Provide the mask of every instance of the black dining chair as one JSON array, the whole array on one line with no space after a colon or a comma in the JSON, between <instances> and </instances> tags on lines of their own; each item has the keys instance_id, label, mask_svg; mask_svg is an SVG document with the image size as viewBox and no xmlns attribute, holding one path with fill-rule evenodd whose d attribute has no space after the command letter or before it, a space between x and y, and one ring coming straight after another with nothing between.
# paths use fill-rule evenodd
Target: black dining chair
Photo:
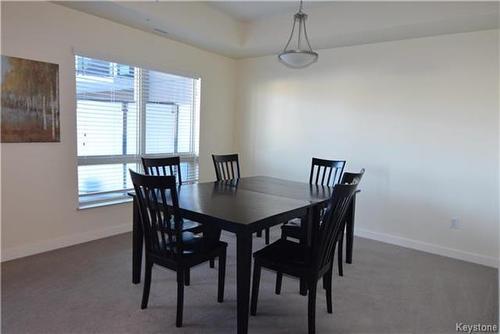
<instances>
[{"instance_id":1,"label":"black dining chair","mask_svg":"<svg viewBox=\"0 0 500 334\"><path fill-rule=\"evenodd\" d=\"M174 176L153 176L136 173L130 170L131 177L138 203L140 218L144 233L145 243L145 277L141 307L143 309L147 308L151 283L152 269L155 264L177 272L177 303L176 326L182 327L184 295L185 274L192 267L215 258L219 258L218 289L217 301L222 303L224 296L224 287L227 244L219 240L218 236L208 235L199 236L182 230L182 221L178 201L176 180Z\"/></svg>"},{"instance_id":2,"label":"black dining chair","mask_svg":"<svg viewBox=\"0 0 500 334\"><path fill-rule=\"evenodd\" d=\"M224 155L212 155L216 177L218 181L223 181L236 180L240 179L240 172L239 159L238 154L228 154ZM270 229L266 227L265 232L265 240L266 246L270 241ZM256 233L258 237L262 237L262 230Z\"/></svg>"},{"instance_id":3,"label":"black dining chair","mask_svg":"<svg viewBox=\"0 0 500 334\"><path fill-rule=\"evenodd\" d=\"M324 186L332 187L339 182L346 164L346 160L328 160L312 157L309 179L309 185ZM283 239L292 238L297 239L301 242L305 241L306 234L306 230L303 223L306 219L306 217L301 217L289 221L281 226L281 238ZM280 290L277 287L282 285L280 284L282 276L279 272L277 276L276 294L280 294ZM302 295L306 294L304 281L301 281L300 287L300 291Z\"/></svg>"},{"instance_id":4,"label":"black dining chair","mask_svg":"<svg viewBox=\"0 0 500 334\"><path fill-rule=\"evenodd\" d=\"M328 160L316 158L313 157L312 160L309 180L309 184L320 186L327 186L331 187L337 184L341 179L345 167L346 161L342 160ZM281 227L282 231L281 237L285 239L289 237L301 240L303 239L305 230L301 227L303 218L296 218L286 223Z\"/></svg>"},{"instance_id":5,"label":"black dining chair","mask_svg":"<svg viewBox=\"0 0 500 334\"><path fill-rule=\"evenodd\" d=\"M357 183L352 184L338 184L334 187L332 196L323 217L323 223L315 222L318 229L313 235L313 241L311 246L294 242L289 240L281 239L266 247L254 253L254 268L252 284L251 307L251 314L256 315L261 269L262 267L299 278L305 282L308 292L308 330L309 334L315 333L315 317L317 282L325 276L327 309L328 313L332 313L332 264L335 246L340 236L348 207L351 199L357 188Z\"/></svg>"},{"instance_id":6,"label":"black dining chair","mask_svg":"<svg viewBox=\"0 0 500 334\"><path fill-rule=\"evenodd\" d=\"M341 182L343 184L349 184L356 183L358 187L352 197L348 208L346 214L337 244L337 260L339 276L343 276L343 247L344 235L347 228L347 221L354 218L353 215L354 215L356 195L360 192L359 185L366 169L361 169L359 173L347 172L344 173ZM281 282L282 278L277 277L276 284L276 289L277 291L281 290ZM325 290L328 285L328 282L326 282L327 277L323 277L323 287ZM350 235L352 236L353 234L346 233L346 240L348 240ZM346 253L350 252L347 244L346 249ZM354 223L353 219L351 224L355 224ZM351 239L351 247L353 241ZM332 269L333 267L333 260L332 262ZM335 251L335 248L332 250Z\"/></svg>"},{"instance_id":7,"label":"black dining chair","mask_svg":"<svg viewBox=\"0 0 500 334\"><path fill-rule=\"evenodd\" d=\"M183 182L179 155L170 157L141 157L143 168L146 175L161 176L175 176L178 184L182 185ZM203 232L204 227L199 223L190 220L184 219L182 221L182 230L197 233ZM190 285L190 276L189 271L185 274L186 285ZM215 267L215 263L211 259L210 264L211 269Z\"/></svg>"},{"instance_id":8,"label":"black dining chair","mask_svg":"<svg viewBox=\"0 0 500 334\"><path fill-rule=\"evenodd\" d=\"M176 182L181 185L183 182L181 173L182 173L180 165L180 156L172 156L170 157L141 157L143 167L146 175L165 176L176 176Z\"/></svg>"},{"instance_id":9,"label":"black dining chair","mask_svg":"<svg viewBox=\"0 0 500 334\"><path fill-rule=\"evenodd\" d=\"M240 172L239 159L238 154L228 154L224 155L212 155L217 181L238 180L240 177Z\"/></svg>"},{"instance_id":10,"label":"black dining chair","mask_svg":"<svg viewBox=\"0 0 500 334\"><path fill-rule=\"evenodd\" d=\"M358 189L353 195L351 201L347 210L346 217L343 223L338 242L337 248L338 256L337 261L339 276L343 276L343 244L344 236L347 225L347 220L351 219L351 229L350 233L346 233L346 241L351 243L346 246L346 252L349 257L349 250L351 253L351 259L352 257L352 248L350 249L348 248L353 246L353 231L355 208L356 195L362 190ZM366 169L361 169L360 173L347 172L343 173L341 181L342 184L350 184L355 183L359 185ZM278 272L277 274L276 283L275 293L279 295L281 291L282 277L282 273ZM301 235L298 239L303 240Z\"/></svg>"},{"instance_id":11,"label":"black dining chair","mask_svg":"<svg viewBox=\"0 0 500 334\"><path fill-rule=\"evenodd\" d=\"M165 157L155 158L145 157L141 157L143 168L146 175L161 176L175 176L178 184L182 185L183 181L182 178L180 162L180 157L176 156L171 157ZM183 223L182 226L183 230L188 231L200 232L201 224L193 221L183 219Z\"/></svg>"},{"instance_id":12,"label":"black dining chair","mask_svg":"<svg viewBox=\"0 0 500 334\"><path fill-rule=\"evenodd\" d=\"M357 189L351 200L351 202L346 215L346 225L345 231L346 247L346 263L352 264L353 245L354 239L354 231L355 215L357 195L362 190ZM359 184L363 175L364 175L365 170L364 168L358 173L344 173L342 180L343 183L356 182ZM342 262L342 244L340 247L339 261ZM351 224L347 224L348 220Z\"/></svg>"}]
</instances>

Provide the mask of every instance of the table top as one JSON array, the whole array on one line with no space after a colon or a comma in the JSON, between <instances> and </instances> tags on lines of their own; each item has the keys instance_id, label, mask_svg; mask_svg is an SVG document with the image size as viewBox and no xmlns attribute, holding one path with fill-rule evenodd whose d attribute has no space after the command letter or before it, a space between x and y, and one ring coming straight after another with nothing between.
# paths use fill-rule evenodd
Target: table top
<instances>
[{"instance_id":1,"label":"table top","mask_svg":"<svg viewBox=\"0 0 500 334\"><path fill-rule=\"evenodd\" d=\"M255 176L253 177L247 177L237 180L231 181L235 186L241 189L294 199L308 201L312 203L324 202L330 198L333 192L333 187L324 186L281 179L272 177L262 176Z\"/></svg>"},{"instance_id":2,"label":"table top","mask_svg":"<svg viewBox=\"0 0 500 334\"><path fill-rule=\"evenodd\" d=\"M256 176L229 181L185 184L178 187L179 204L183 217L203 223L216 223L226 230L236 232L245 229L249 231L256 231L262 228L286 222L287 220L304 215L307 209L316 204L328 199L332 188L312 186L308 184L267 177Z\"/></svg>"}]
</instances>

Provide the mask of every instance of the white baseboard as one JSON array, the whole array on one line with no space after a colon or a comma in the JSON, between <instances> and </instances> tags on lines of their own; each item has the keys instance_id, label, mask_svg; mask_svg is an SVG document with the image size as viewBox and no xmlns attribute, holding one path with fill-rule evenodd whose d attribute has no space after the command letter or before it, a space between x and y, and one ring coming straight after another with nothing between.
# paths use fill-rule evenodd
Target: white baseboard
<instances>
[{"instance_id":1,"label":"white baseboard","mask_svg":"<svg viewBox=\"0 0 500 334\"><path fill-rule=\"evenodd\" d=\"M19 258L41 253L61 248L79 244L115 235L128 232L132 230L132 223L125 224L109 227L102 229L87 232L43 241L17 247L8 248L1 251L1 262L7 261Z\"/></svg>"},{"instance_id":2,"label":"white baseboard","mask_svg":"<svg viewBox=\"0 0 500 334\"><path fill-rule=\"evenodd\" d=\"M361 237L374 240L396 245L429 253L448 257L474 263L496 268L499 268L499 259L497 258L478 254L441 246L421 241L406 238L383 233L375 232L360 228L355 228L355 235Z\"/></svg>"}]
</instances>

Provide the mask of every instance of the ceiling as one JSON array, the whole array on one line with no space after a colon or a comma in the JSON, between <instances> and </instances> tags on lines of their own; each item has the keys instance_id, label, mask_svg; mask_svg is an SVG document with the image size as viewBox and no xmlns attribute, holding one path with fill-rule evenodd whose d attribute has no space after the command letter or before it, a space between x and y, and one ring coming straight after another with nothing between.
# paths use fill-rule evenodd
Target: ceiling
<instances>
[{"instance_id":1,"label":"ceiling","mask_svg":"<svg viewBox=\"0 0 500 334\"><path fill-rule=\"evenodd\" d=\"M212 1L206 2L140 1L136 2L98 1L65 1L55 3L181 42L233 58L241 58L275 54L282 48L290 33L292 16L297 10L298 1ZM498 29L499 15L499 2L375 2L305 1L304 10L309 16L307 23L308 32L313 48L323 49L429 36L489 29Z\"/></svg>"},{"instance_id":2,"label":"ceiling","mask_svg":"<svg viewBox=\"0 0 500 334\"><path fill-rule=\"evenodd\" d=\"M288 13L290 14L298 11L299 1L209 1L207 4L242 22L248 22L255 21L270 17L279 14ZM305 12L309 9L323 5L327 2L325 1L307 1L304 5Z\"/></svg>"}]
</instances>

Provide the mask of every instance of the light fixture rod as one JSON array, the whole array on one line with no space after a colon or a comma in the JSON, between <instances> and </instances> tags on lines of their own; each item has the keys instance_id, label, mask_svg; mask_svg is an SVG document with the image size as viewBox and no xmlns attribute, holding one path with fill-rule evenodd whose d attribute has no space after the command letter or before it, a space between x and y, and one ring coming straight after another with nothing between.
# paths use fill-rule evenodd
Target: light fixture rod
<instances>
[{"instance_id":1,"label":"light fixture rod","mask_svg":"<svg viewBox=\"0 0 500 334\"><path fill-rule=\"evenodd\" d=\"M293 37L295 26L295 21L296 23L295 17L293 21L292 30L290 36L283 50L284 51L286 51L287 50L290 43Z\"/></svg>"},{"instance_id":2,"label":"light fixture rod","mask_svg":"<svg viewBox=\"0 0 500 334\"><path fill-rule=\"evenodd\" d=\"M304 23L304 33L305 39L309 48L310 51L313 51L311 46L309 40L307 33L305 22Z\"/></svg>"},{"instance_id":3,"label":"light fixture rod","mask_svg":"<svg viewBox=\"0 0 500 334\"><path fill-rule=\"evenodd\" d=\"M303 21L302 17L300 17L298 18L299 22L299 26L298 41L298 48L300 51L301 47L301 43L302 29Z\"/></svg>"},{"instance_id":4,"label":"light fixture rod","mask_svg":"<svg viewBox=\"0 0 500 334\"><path fill-rule=\"evenodd\" d=\"M291 68L301 68L306 67L317 61L319 56L317 52L313 51L308 38L306 27L306 22L308 15L302 11L303 9L303 0L300 0L298 12L293 17L293 22L291 32L284 49L278 56L279 61ZM294 36L297 24L298 24L297 35L295 39Z\"/></svg>"}]
</instances>

